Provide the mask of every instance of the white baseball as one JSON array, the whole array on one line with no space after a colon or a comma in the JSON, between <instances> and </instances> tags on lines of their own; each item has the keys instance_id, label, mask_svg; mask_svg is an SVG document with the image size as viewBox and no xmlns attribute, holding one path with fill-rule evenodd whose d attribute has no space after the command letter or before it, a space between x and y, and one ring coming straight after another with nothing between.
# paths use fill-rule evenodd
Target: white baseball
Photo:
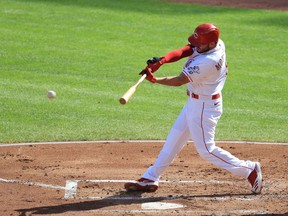
<instances>
[{"instance_id":1,"label":"white baseball","mask_svg":"<svg viewBox=\"0 0 288 216\"><path fill-rule=\"evenodd\" d=\"M49 99L52 99L56 97L56 92L51 90L52 91L48 91L47 96Z\"/></svg>"}]
</instances>

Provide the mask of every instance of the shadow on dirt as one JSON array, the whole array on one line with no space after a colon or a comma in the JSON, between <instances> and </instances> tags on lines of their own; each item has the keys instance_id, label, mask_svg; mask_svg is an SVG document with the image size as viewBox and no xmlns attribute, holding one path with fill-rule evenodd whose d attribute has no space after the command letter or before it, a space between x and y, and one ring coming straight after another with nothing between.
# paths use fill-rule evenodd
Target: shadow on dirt
<instances>
[{"instance_id":1,"label":"shadow on dirt","mask_svg":"<svg viewBox=\"0 0 288 216\"><path fill-rule=\"evenodd\" d=\"M272 214L268 213L270 214L253 214L253 216L286 216L288 215L288 212L281 214L276 214L270 213ZM251 214L247 215L247 214L241 216L252 216Z\"/></svg>"},{"instance_id":2,"label":"shadow on dirt","mask_svg":"<svg viewBox=\"0 0 288 216\"><path fill-rule=\"evenodd\" d=\"M19 216L24 216L42 214L59 214L69 212L82 212L89 211L98 210L102 208L115 206L119 205L123 205L140 204L148 202L156 202L166 200L188 199L201 198L221 198L226 197L249 196L256 196L253 194L231 194L197 195L191 195L171 196L173 195L168 196L148 197L142 197L143 192L131 192L121 191L118 195L107 197L100 200L94 200L84 201L66 204L62 204L51 206L46 206L16 210L19 214ZM129 212L129 210L126 211Z\"/></svg>"}]
</instances>

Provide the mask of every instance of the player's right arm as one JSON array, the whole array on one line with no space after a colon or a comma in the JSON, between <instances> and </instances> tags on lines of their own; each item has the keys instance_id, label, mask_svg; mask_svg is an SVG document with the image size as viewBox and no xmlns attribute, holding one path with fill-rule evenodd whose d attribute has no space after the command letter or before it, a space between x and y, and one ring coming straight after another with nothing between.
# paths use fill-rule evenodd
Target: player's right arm
<instances>
[{"instance_id":1,"label":"player's right arm","mask_svg":"<svg viewBox=\"0 0 288 216\"><path fill-rule=\"evenodd\" d=\"M189 78L183 73L179 74L181 75L175 76L165 77L161 77L159 78L154 76L153 73L149 72L146 72L147 76L146 77L147 80L153 83L156 83L169 86L180 86L188 83L189 82L190 82Z\"/></svg>"},{"instance_id":2,"label":"player's right arm","mask_svg":"<svg viewBox=\"0 0 288 216\"><path fill-rule=\"evenodd\" d=\"M186 75L182 73L178 76L167 77L157 78L156 77L155 83L156 83L169 86L180 86L185 84L191 81L189 79Z\"/></svg>"}]
</instances>

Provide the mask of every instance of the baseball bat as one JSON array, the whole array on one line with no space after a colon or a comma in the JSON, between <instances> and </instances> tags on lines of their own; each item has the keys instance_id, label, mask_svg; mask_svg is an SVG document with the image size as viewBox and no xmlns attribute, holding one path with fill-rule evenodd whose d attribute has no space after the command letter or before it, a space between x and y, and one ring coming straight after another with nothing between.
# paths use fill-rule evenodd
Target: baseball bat
<instances>
[{"instance_id":1,"label":"baseball bat","mask_svg":"<svg viewBox=\"0 0 288 216\"><path fill-rule=\"evenodd\" d=\"M132 86L131 86L119 100L122 105L123 103L123 105L127 103L128 101L132 96L135 92L137 88L144 79L146 78L147 74L145 74Z\"/></svg>"}]
</instances>

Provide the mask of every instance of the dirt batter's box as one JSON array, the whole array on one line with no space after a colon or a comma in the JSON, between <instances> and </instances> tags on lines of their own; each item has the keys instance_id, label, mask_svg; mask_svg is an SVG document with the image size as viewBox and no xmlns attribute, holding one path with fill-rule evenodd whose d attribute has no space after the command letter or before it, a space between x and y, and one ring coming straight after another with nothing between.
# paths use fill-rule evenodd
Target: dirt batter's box
<instances>
[{"instance_id":1,"label":"dirt batter's box","mask_svg":"<svg viewBox=\"0 0 288 216\"><path fill-rule=\"evenodd\" d=\"M102 198L109 199L117 200L137 199L134 195L136 193L119 193L119 191L110 188L121 188L123 184L130 180L67 180L65 190L64 199L104 199ZM234 183L229 181L205 180L162 180L161 183L164 184L172 189L178 187L179 189L182 186L186 188L192 188L193 183L193 188L197 188L201 187L206 188L206 185L219 185L223 184L227 185L231 185ZM189 191L183 189L180 194L178 189L178 193L168 194L166 198L171 198L179 196L190 196L182 194ZM146 193L145 192L146 196L137 197L140 198L147 198L147 194L150 197L160 196L166 196L163 194L159 194L162 192L160 191L157 193ZM97 194L97 196L94 195Z\"/></svg>"}]
</instances>

